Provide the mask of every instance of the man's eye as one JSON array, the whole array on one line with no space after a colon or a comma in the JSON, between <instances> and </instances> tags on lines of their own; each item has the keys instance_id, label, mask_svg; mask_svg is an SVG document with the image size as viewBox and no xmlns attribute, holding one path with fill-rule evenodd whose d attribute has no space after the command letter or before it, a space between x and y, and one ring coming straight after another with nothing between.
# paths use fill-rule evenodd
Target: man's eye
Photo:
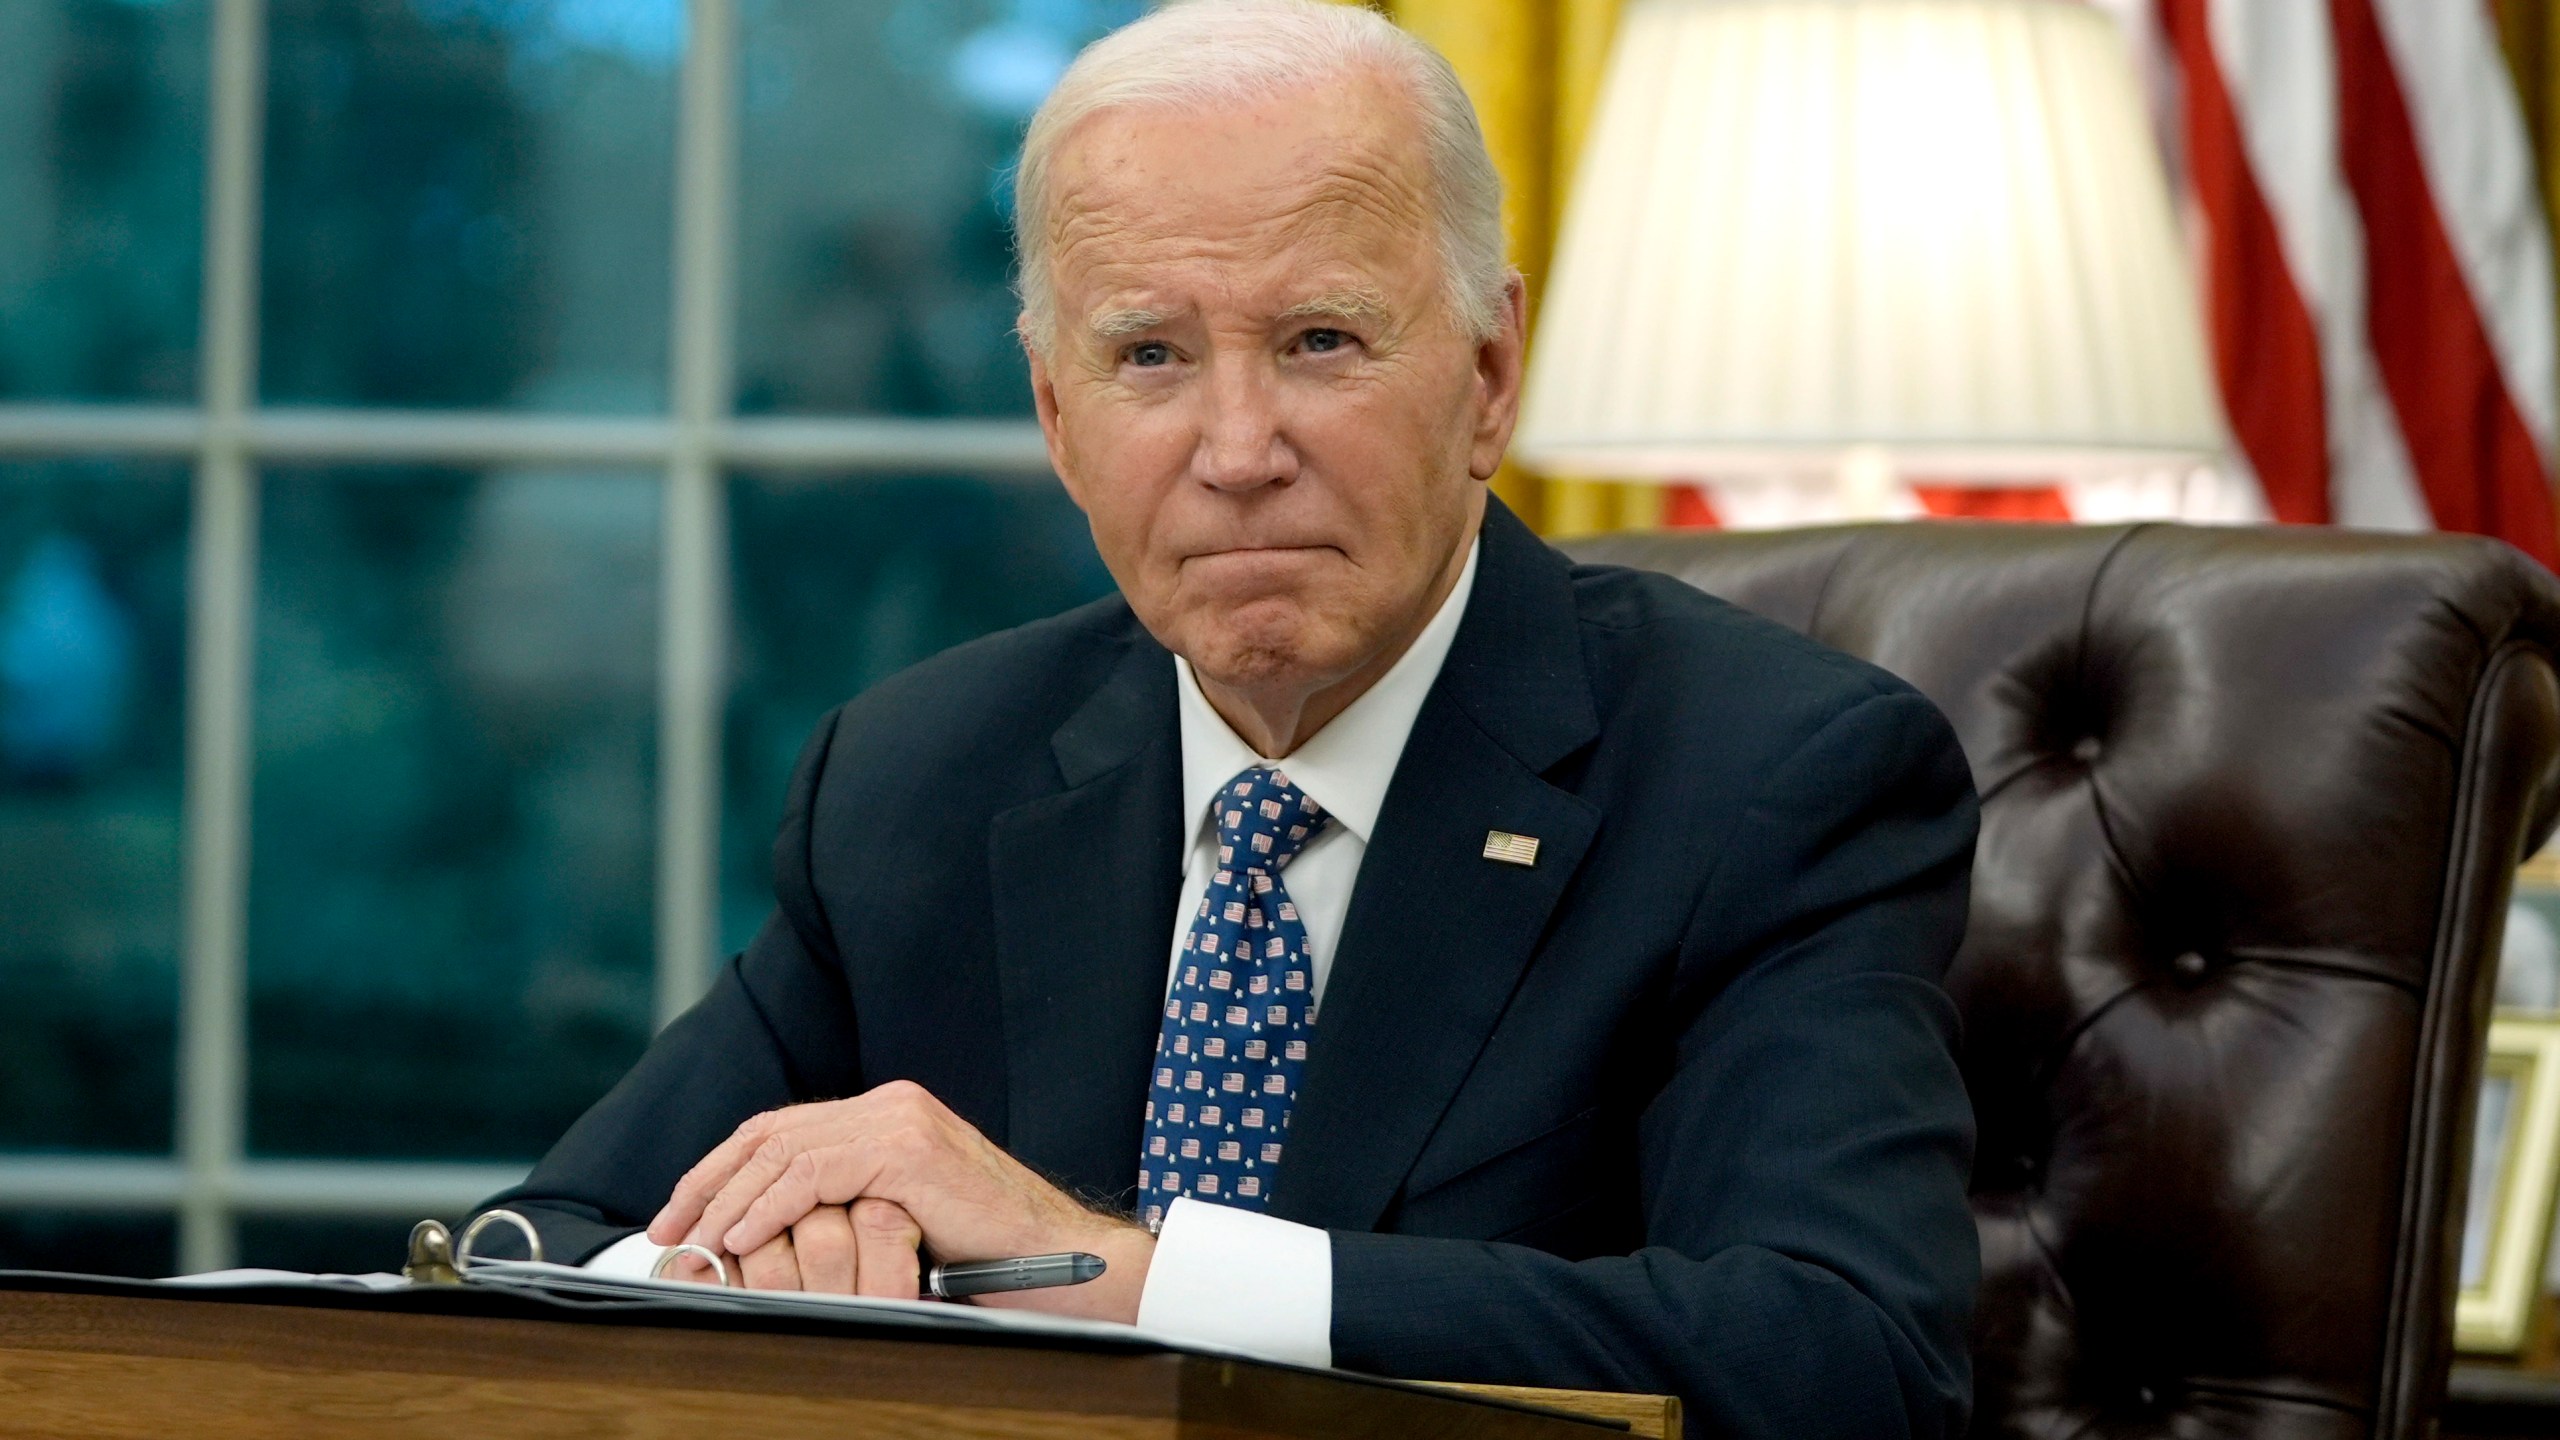
<instances>
[{"instance_id":1,"label":"man's eye","mask_svg":"<svg viewBox=\"0 0 2560 1440\"><path fill-rule=\"evenodd\" d=\"M1301 346L1313 353L1329 353L1345 347L1351 342L1351 336L1337 329L1319 328L1306 332L1301 339Z\"/></svg>"},{"instance_id":2,"label":"man's eye","mask_svg":"<svg viewBox=\"0 0 2560 1440\"><path fill-rule=\"evenodd\" d=\"M1138 366L1151 368L1169 364L1172 358L1170 347L1161 342L1143 342L1130 348L1127 353L1128 362Z\"/></svg>"}]
</instances>

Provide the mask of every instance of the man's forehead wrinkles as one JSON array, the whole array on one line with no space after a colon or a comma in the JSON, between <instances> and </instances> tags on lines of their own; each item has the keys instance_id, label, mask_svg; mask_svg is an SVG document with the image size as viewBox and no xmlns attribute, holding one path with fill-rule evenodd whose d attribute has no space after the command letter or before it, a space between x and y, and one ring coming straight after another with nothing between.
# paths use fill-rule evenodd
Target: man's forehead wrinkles
<instances>
[{"instance_id":1,"label":"man's forehead wrinkles","mask_svg":"<svg viewBox=\"0 0 2560 1440\"><path fill-rule=\"evenodd\" d=\"M1231 214L1238 209L1270 216L1347 209L1409 223L1428 217L1428 191L1400 166L1354 150L1327 157L1326 164L1295 173L1252 177L1214 177L1210 183L1168 184L1137 175L1120 184L1103 177L1064 191L1052 216L1058 231L1072 231L1113 216L1154 217L1164 224L1203 208Z\"/></svg>"},{"instance_id":2,"label":"man's forehead wrinkles","mask_svg":"<svg viewBox=\"0 0 2560 1440\"><path fill-rule=\"evenodd\" d=\"M1061 270L1083 269L1087 283L1125 288L1127 283L1162 267L1190 264L1245 266L1291 251L1317 250L1368 269L1362 261L1407 240L1427 245L1428 226L1356 186L1339 186L1295 196L1244 221L1213 225L1196 223L1181 215L1098 207L1059 225L1052 254Z\"/></svg>"},{"instance_id":3,"label":"man's forehead wrinkles","mask_svg":"<svg viewBox=\"0 0 2560 1440\"><path fill-rule=\"evenodd\" d=\"M1213 173L1204 182L1183 183L1183 166L1141 162L1118 145L1103 142L1099 156L1078 147L1062 169L1047 218L1051 239L1060 249L1098 228L1195 228L1198 220L1241 213L1275 217L1352 211L1401 225L1428 224L1431 200L1420 162L1366 137L1309 147L1254 176Z\"/></svg>"},{"instance_id":4,"label":"man's forehead wrinkles","mask_svg":"<svg viewBox=\"0 0 2560 1440\"><path fill-rule=\"evenodd\" d=\"M1336 318L1392 327L1431 307L1425 289L1438 269L1434 199L1415 137L1396 124L1356 130L1347 115L1275 148L1236 147L1237 127L1216 116L1096 118L1061 147L1044 222L1049 282L1066 328L1100 347L1170 324L1265 329L1311 318Z\"/></svg>"}]
</instances>

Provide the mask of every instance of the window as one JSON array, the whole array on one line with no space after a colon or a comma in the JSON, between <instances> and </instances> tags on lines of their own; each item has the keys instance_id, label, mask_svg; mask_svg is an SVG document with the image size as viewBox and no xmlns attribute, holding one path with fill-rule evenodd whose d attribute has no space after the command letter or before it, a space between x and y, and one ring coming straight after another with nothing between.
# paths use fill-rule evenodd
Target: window
<instances>
[{"instance_id":1,"label":"window","mask_svg":"<svg viewBox=\"0 0 2560 1440\"><path fill-rule=\"evenodd\" d=\"M701 988L769 904L765 854L800 741L829 706L939 648L1109 591L1080 518L1049 478L1010 329L1007 171L1024 121L1078 46L1140 9L1128 0L27 0L0 8L0 133L37 137L0 155L0 1264L154 1273L238 1263L388 1269L409 1219L455 1213L514 1178Z\"/></svg>"}]
</instances>

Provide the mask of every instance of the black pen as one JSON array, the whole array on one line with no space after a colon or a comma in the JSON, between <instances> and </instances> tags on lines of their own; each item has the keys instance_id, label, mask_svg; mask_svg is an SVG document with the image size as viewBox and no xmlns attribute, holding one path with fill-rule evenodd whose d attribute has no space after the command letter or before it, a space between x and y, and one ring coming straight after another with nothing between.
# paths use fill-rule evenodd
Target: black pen
<instances>
[{"instance_id":1,"label":"black pen","mask_svg":"<svg viewBox=\"0 0 2560 1440\"><path fill-rule=\"evenodd\" d=\"M926 1276L926 1292L939 1299L956 1300L981 1295L1086 1283L1104 1274L1107 1262L1095 1255L1077 1252L934 1265Z\"/></svg>"}]
</instances>

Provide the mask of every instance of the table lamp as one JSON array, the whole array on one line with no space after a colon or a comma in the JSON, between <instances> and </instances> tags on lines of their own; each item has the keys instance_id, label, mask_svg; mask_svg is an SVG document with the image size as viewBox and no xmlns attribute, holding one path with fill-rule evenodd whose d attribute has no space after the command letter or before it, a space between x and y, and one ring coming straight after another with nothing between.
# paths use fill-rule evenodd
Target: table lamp
<instances>
[{"instance_id":1,"label":"table lamp","mask_svg":"<svg viewBox=\"0 0 2560 1440\"><path fill-rule=\"evenodd\" d=\"M1898 474L2026 484L2198 463L2225 444L2186 260L2127 49L2107 14L2066 0L1629 0L1568 209L1532 350L1518 452L1553 473L1664 481L1789 476L1836 487L1839 515L1884 515Z\"/></svg>"}]
</instances>

